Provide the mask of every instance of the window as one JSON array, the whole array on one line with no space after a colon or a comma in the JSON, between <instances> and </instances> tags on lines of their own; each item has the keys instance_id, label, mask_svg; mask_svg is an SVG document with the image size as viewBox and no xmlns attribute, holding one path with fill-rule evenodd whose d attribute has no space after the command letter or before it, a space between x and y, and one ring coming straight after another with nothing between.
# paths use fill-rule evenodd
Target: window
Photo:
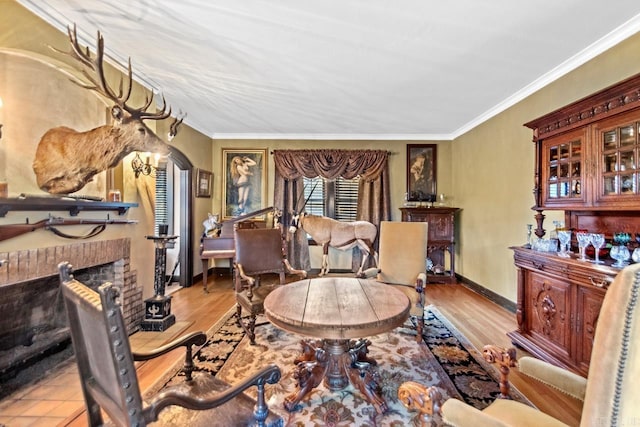
<instances>
[{"instance_id":1,"label":"window","mask_svg":"<svg viewBox=\"0 0 640 427\"><path fill-rule=\"evenodd\" d=\"M305 207L305 211L310 214L326 216L341 221L355 221L357 212L358 200L358 189L359 177L352 179L345 179L340 177L333 181L326 180L320 177L314 178L304 178L304 196L307 201Z\"/></svg>"}]
</instances>

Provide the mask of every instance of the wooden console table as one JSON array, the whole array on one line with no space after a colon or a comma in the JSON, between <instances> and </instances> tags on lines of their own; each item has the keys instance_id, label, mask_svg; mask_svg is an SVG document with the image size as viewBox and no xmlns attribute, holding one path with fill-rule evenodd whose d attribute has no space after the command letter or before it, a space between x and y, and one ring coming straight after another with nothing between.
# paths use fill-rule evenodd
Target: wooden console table
<instances>
[{"instance_id":1,"label":"wooden console table","mask_svg":"<svg viewBox=\"0 0 640 427\"><path fill-rule=\"evenodd\" d=\"M402 221L409 222L426 222L429 224L428 231L428 245L427 252L428 256L432 261L434 266L441 266L444 270L445 262L445 254L448 253L449 261L449 270L439 274L429 271L427 281L431 283L456 283L455 270L455 214L461 209L453 207L400 207L402 214Z\"/></svg>"}]
</instances>

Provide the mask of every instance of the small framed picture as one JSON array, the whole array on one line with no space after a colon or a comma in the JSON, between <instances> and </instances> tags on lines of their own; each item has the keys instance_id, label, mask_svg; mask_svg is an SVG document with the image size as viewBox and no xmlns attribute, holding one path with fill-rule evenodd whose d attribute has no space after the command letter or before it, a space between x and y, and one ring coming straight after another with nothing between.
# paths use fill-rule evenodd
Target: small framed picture
<instances>
[{"instance_id":1,"label":"small framed picture","mask_svg":"<svg viewBox=\"0 0 640 427\"><path fill-rule=\"evenodd\" d=\"M267 193L267 149L236 149L222 148L222 155L223 167L222 171L223 181L222 185L223 193L222 201L223 205L223 219L244 215L266 207Z\"/></svg>"},{"instance_id":2,"label":"small framed picture","mask_svg":"<svg viewBox=\"0 0 640 427\"><path fill-rule=\"evenodd\" d=\"M407 144L407 165L406 175L407 183L407 201L434 201L436 193L436 176L437 154L437 144Z\"/></svg>"},{"instance_id":3,"label":"small framed picture","mask_svg":"<svg viewBox=\"0 0 640 427\"><path fill-rule=\"evenodd\" d=\"M212 173L208 171L200 169L197 169L196 174L196 188L195 193L196 197L203 197L210 198L212 194Z\"/></svg>"}]
</instances>

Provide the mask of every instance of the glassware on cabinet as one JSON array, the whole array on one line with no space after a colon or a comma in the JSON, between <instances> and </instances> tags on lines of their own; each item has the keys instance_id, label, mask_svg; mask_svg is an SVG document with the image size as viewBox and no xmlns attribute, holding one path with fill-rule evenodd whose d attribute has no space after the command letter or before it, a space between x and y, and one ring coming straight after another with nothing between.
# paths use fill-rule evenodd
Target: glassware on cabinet
<instances>
[{"instance_id":1,"label":"glassware on cabinet","mask_svg":"<svg viewBox=\"0 0 640 427\"><path fill-rule=\"evenodd\" d=\"M561 257L570 258L569 247L569 243L571 239L571 234L572 234L571 230L559 230L558 233L558 238L560 242L560 252L557 254Z\"/></svg>"},{"instance_id":2,"label":"glassware on cabinet","mask_svg":"<svg viewBox=\"0 0 640 427\"><path fill-rule=\"evenodd\" d=\"M631 257L630 252L626 245L631 241L631 237L630 233L620 232L615 233L613 238L615 245L611 248L610 257L616 260L616 263L612 264L613 267L623 268L629 264L628 261Z\"/></svg>"},{"instance_id":3,"label":"glassware on cabinet","mask_svg":"<svg viewBox=\"0 0 640 427\"><path fill-rule=\"evenodd\" d=\"M582 261L587 261L587 259L585 255L585 251L586 247L590 244L590 239L589 234L591 233L583 232L577 232L576 235L577 240L580 254L580 256L579 260Z\"/></svg>"},{"instance_id":4,"label":"glassware on cabinet","mask_svg":"<svg viewBox=\"0 0 640 427\"><path fill-rule=\"evenodd\" d=\"M611 257L616 260L616 263L612 264L612 267L622 268L629 265L628 260L630 257L630 253L627 247L622 245L612 246L610 253Z\"/></svg>"},{"instance_id":5,"label":"glassware on cabinet","mask_svg":"<svg viewBox=\"0 0 640 427\"><path fill-rule=\"evenodd\" d=\"M631 236L629 233L623 232L616 232L613 237L614 243L625 246L631 241Z\"/></svg>"},{"instance_id":6,"label":"glassware on cabinet","mask_svg":"<svg viewBox=\"0 0 640 427\"><path fill-rule=\"evenodd\" d=\"M526 242L524 246L524 248L530 249L532 248L532 244L531 240L532 236L532 224L527 224L527 237Z\"/></svg>"},{"instance_id":7,"label":"glassware on cabinet","mask_svg":"<svg viewBox=\"0 0 640 427\"><path fill-rule=\"evenodd\" d=\"M552 239L557 239L558 235L558 230L563 227L563 225L561 221L554 220L553 223L553 229L551 230L549 238Z\"/></svg>"},{"instance_id":8,"label":"glassware on cabinet","mask_svg":"<svg viewBox=\"0 0 640 427\"><path fill-rule=\"evenodd\" d=\"M597 264L603 264L604 262L599 259L599 255L600 249L605 243L605 238L604 234L598 233L591 233L589 236L590 243L594 246L595 251L595 260L591 261Z\"/></svg>"}]
</instances>

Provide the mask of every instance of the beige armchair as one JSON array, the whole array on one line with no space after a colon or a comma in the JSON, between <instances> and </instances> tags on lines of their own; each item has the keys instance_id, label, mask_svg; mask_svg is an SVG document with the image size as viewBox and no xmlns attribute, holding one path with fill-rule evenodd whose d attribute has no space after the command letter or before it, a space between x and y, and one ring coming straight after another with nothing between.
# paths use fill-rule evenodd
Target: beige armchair
<instances>
[{"instance_id":1,"label":"beige armchair","mask_svg":"<svg viewBox=\"0 0 640 427\"><path fill-rule=\"evenodd\" d=\"M424 287L426 283L426 266L428 235L428 224L423 222L400 222L384 221L380 223L378 261L378 269L369 269L365 271L365 277L376 277L378 281L389 284L407 295L411 302L410 317L417 327L416 341L421 342L424 323Z\"/></svg>"},{"instance_id":2,"label":"beige armchair","mask_svg":"<svg viewBox=\"0 0 640 427\"><path fill-rule=\"evenodd\" d=\"M285 284L285 274L296 274L303 278L307 275L306 271L293 269L286 258L283 246L283 240L280 228L244 229L235 228L234 232L235 248L235 291L237 306L237 317L239 325L244 329L252 344L255 344L255 336L256 316L264 312L264 299L275 287ZM261 276L268 273L277 274L279 278L278 284L261 284ZM242 313L243 309L249 314L248 319L242 319Z\"/></svg>"},{"instance_id":3,"label":"beige armchair","mask_svg":"<svg viewBox=\"0 0 640 427\"><path fill-rule=\"evenodd\" d=\"M518 361L520 371L583 401L580 426L617 426L638 425L640 421L640 395L636 381L640 376L640 309L639 305L640 289L640 264L634 264L621 271L607 291L598 319L591 358L588 379L530 357L523 357ZM456 426L516 426L520 427L561 426L565 424L529 406L510 400L498 399L482 412L456 399L449 399L442 405L441 414L446 424Z\"/></svg>"}]
</instances>

